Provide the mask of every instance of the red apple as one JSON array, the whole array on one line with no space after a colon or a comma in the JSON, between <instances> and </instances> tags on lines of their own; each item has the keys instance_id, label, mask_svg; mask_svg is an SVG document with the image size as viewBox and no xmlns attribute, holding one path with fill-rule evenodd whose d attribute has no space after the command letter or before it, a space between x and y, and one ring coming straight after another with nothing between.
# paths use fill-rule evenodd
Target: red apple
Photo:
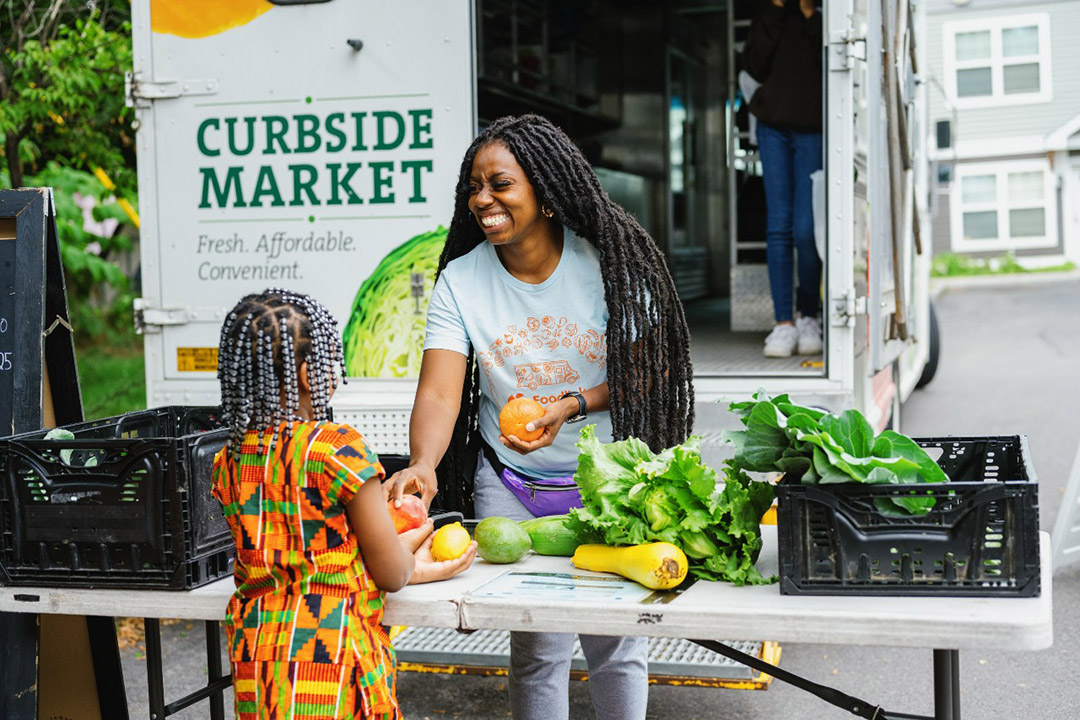
<instances>
[{"instance_id":1,"label":"red apple","mask_svg":"<svg viewBox=\"0 0 1080 720\"><path fill-rule=\"evenodd\" d=\"M396 530L398 534L411 530L420 526L426 521L428 516L426 507L420 498L415 495L402 495L400 507L395 507L394 500L388 501L388 508Z\"/></svg>"}]
</instances>

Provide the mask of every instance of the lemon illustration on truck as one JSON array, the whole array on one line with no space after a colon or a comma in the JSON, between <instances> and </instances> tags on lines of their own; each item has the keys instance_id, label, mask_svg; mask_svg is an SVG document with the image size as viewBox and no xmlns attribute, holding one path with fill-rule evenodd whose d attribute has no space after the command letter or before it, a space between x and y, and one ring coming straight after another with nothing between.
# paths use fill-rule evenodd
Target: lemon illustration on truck
<instances>
[{"instance_id":1,"label":"lemon illustration on truck","mask_svg":"<svg viewBox=\"0 0 1080 720\"><path fill-rule=\"evenodd\" d=\"M401 378L418 376L426 326L427 307L440 257L448 232L442 225L434 231L417 235L389 252L359 288L343 333L346 373L351 377Z\"/></svg>"},{"instance_id":2,"label":"lemon illustration on truck","mask_svg":"<svg viewBox=\"0 0 1080 720\"><path fill-rule=\"evenodd\" d=\"M151 0L152 31L159 33L168 34L186 38L200 38L212 36L232 28L244 25L275 7L269 0L184 0L180 2L176 0Z\"/></svg>"}]
</instances>

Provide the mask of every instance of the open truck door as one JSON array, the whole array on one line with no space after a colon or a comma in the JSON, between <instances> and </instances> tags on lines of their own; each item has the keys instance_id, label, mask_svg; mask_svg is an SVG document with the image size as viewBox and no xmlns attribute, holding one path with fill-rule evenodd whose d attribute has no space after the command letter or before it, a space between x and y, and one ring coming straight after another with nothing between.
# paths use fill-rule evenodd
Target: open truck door
<instances>
[{"instance_id":1,"label":"open truck door","mask_svg":"<svg viewBox=\"0 0 1080 720\"><path fill-rule=\"evenodd\" d=\"M691 327L697 347L709 347L714 357L695 356L695 384L700 418L711 419L714 405L700 402L744 397L760 388L772 394L789 393L806 402L837 410L855 406L866 349L867 275L866 241L869 225L867 160L869 127L864 110L867 78L865 0L833 0L823 3L822 83L825 101L823 129L824 215L822 306L825 345L822 355L779 360L762 357L761 342L774 322L765 261L765 219L751 217L754 200L742 194L762 172L761 161L736 103L746 105L737 77L740 56L752 21L754 4L729 3L726 9L728 83L726 109L731 286L730 295L732 334L706 346L710 326Z\"/></svg>"},{"instance_id":2,"label":"open truck door","mask_svg":"<svg viewBox=\"0 0 1080 720\"><path fill-rule=\"evenodd\" d=\"M793 363L759 360L742 372L710 372L716 362L695 363L698 400L741 397L761 387L771 393L791 393L801 401L836 410L856 407L880 430L899 411L899 402L912 391L927 360L929 333L929 228L926 219L925 89L916 79L918 70L916 37L923 15L907 0L830 0L823 3L824 164L824 276L822 290L825 349L822 356ZM741 264L745 247L742 213L747 206L735 189L743 176L761 172L752 148L748 148L735 112L728 114L730 182L732 190L732 328L742 331L738 309L768 297L764 269ZM729 97L737 97L736 55L751 19L729 3ZM716 347L717 357L731 352L730 345ZM709 417L710 409L699 404L699 415ZM752 282L740 282L748 270Z\"/></svg>"},{"instance_id":3,"label":"open truck door","mask_svg":"<svg viewBox=\"0 0 1080 720\"><path fill-rule=\"evenodd\" d=\"M449 225L460 160L475 131L472 3L417 0L408 3L296 2L223 4L212 13L194 12L182 4L140 0L133 5L134 70L129 83L129 101L137 107L140 199L142 218L142 295L137 305L137 323L145 334L148 406L218 403L217 346L223 316L244 294L276 286L312 294L332 311L348 339L347 364L372 380L343 386L334 398L340 419L357 420L355 408L379 398L399 410L365 426L378 442L388 433L403 444L415 385L426 308L445 227Z\"/></svg>"}]
</instances>

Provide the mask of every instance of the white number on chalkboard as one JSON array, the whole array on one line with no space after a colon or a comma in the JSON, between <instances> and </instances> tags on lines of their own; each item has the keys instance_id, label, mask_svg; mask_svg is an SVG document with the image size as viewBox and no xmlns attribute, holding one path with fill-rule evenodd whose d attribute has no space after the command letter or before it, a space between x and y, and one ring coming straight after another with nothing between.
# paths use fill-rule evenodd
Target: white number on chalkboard
<instances>
[{"instance_id":1,"label":"white number on chalkboard","mask_svg":"<svg viewBox=\"0 0 1080 720\"><path fill-rule=\"evenodd\" d=\"M0 371L6 371L11 369L12 365L11 358L12 352L0 352Z\"/></svg>"},{"instance_id":2,"label":"white number on chalkboard","mask_svg":"<svg viewBox=\"0 0 1080 720\"><path fill-rule=\"evenodd\" d=\"M8 322L7 318L0 318L0 333L6 333L8 326Z\"/></svg>"}]
</instances>

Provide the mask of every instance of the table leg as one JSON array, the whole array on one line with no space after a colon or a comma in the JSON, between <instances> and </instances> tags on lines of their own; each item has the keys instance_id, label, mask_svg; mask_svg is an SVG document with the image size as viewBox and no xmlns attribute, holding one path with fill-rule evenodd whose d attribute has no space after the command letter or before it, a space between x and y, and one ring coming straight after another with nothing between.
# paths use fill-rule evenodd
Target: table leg
<instances>
[{"instance_id":1,"label":"table leg","mask_svg":"<svg viewBox=\"0 0 1080 720\"><path fill-rule=\"evenodd\" d=\"M156 618L144 618L144 629L146 653L148 698L150 720L165 720L165 710L162 663L162 654L160 630L160 621Z\"/></svg>"},{"instance_id":2,"label":"table leg","mask_svg":"<svg viewBox=\"0 0 1080 720\"><path fill-rule=\"evenodd\" d=\"M959 659L959 651L955 649L952 653L952 670L953 702L953 720L961 720L961 705L960 682Z\"/></svg>"},{"instance_id":3,"label":"table leg","mask_svg":"<svg viewBox=\"0 0 1080 720\"><path fill-rule=\"evenodd\" d=\"M31 613L1 612L0 617L0 677L0 718L38 718L38 692L39 616Z\"/></svg>"},{"instance_id":4,"label":"table leg","mask_svg":"<svg viewBox=\"0 0 1080 720\"><path fill-rule=\"evenodd\" d=\"M101 716L110 720L129 720L127 697L117 639L116 625L114 617L86 616L86 622Z\"/></svg>"},{"instance_id":5,"label":"table leg","mask_svg":"<svg viewBox=\"0 0 1080 720\"><path fill-rule=\"evenodd\" d=\"M212 683L222 677L221 647L220 640L220 630L218 621L206 621L205 627L209 682ZM211 720L224 720L223 691L218 691L209 697Z\"/></svg>"},{"instance_id":6,"label":"table leg","mask_svg":"<svg viewBox=\"0 0 1080 720\"><path fill-rule=\"evenodd\" d=\"M959 659L959 650L941 650L935 649L933 653L934 676L935 720L960 720Z\"/></svg>"}]
</instances>

